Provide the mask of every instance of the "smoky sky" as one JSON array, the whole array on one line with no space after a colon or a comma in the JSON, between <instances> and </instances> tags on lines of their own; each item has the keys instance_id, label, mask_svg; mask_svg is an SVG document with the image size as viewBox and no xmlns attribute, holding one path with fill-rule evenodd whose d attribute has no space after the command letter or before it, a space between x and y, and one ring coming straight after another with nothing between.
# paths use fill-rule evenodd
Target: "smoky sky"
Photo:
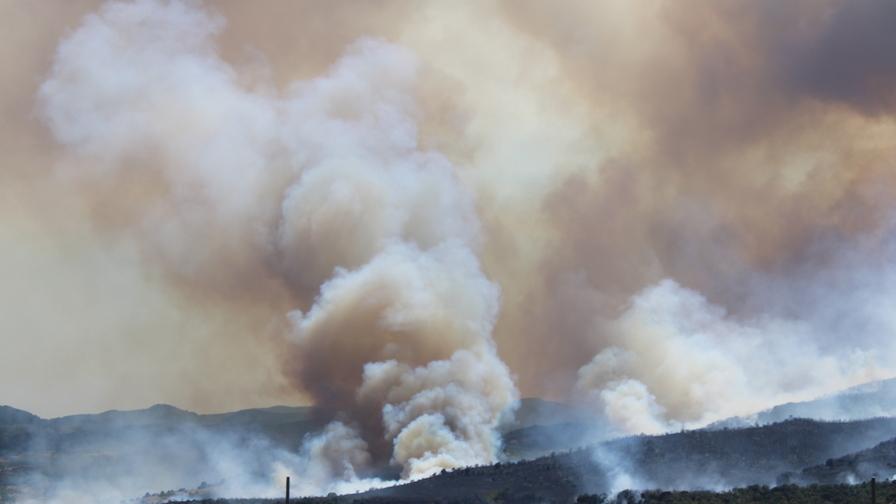
<instances>
[{"instance_id":1,"label":"smoky sky","mask_svg":"<svg viewBox=\"0 0 896 504\"><path fill-rule=\"evenodd\" d=\"M487 460L493 447L490 430L518 395L583 402L624 432L656 431L702 423L894 374L892 232L896 127L892 117L896 9L886 1L762 2L328 2L146 2L6 4L3 103L2 234L3 371L0 401L49 415L166 402L205 411L280 402L317 402L354 412L380 411L379 425L359 429L369 446L394 441L419 417L450 427L456 423L440 396L459 389L482 416L460 436L460 460ZM482 371L478 386L456 377Z\"/></svg>"},{"instance_id":2,"label":"smoky sky","mask_svg":"<svg viewBox=\"0 0 896 504\"><path fill-rule=\"evenodd\" d=\"M842 103L866 114L886 114L891 112L894 105L893 85L896 74L896 65L892 57L896 42L892 34L892 27L896 19L896 6L889 2L877 0L862 0L855 2L845 2L830 14L821 31L810 44L796 50L790 76L796 89L822 100Z\"/></svg>"}]
</instances>

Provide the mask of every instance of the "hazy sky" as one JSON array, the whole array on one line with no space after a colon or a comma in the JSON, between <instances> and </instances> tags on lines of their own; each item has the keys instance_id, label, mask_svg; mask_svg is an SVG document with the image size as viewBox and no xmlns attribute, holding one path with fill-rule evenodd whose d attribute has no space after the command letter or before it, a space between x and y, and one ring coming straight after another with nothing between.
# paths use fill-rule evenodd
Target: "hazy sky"
<instances>
[{"instance_id":1,"label":"hazy sky","mask_svg":"<svg viewBox=\"0 0 896 504\"><path fill-rule=\"evenodd\" d=\"M344 406L373 391L364 363L394 361L411 367L451 361L458 350L472 352L494 409L520 394L588 402L626 431L651 431L738 414L896 373L892 223L896 156L896 6L887 0L514 2L135 1L129 2L0 0L3 77L0 81L0 402L47 416L166 403L201 411L315 401Z\"/></svg>"}]
</instances>

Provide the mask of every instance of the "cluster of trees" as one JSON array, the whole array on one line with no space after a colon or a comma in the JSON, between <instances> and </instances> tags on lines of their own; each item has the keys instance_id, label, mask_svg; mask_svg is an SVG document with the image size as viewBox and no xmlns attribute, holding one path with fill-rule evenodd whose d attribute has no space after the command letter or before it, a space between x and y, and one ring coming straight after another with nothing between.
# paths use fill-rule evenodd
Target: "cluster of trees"
<instances>
[{"instance_id":1,"label":"cluster of trees","mask_svg":"<svg viewBox=\"0 0 896 504\"><path fill-rule=\"evenodd\" d=\"M841 483L844 479L818 481L808 476L803 478L778 479L784 473L798 473L804 468L824 463L826 459L840 457L848 451L870 447L896 436L896 418L880 418L848 422L825 422L802 419L794 419L771 425L733 430L701 430L661 435L619 439L603 444L614 454L623 471L640 476L641 482L657 488L743 486L760 483L771 484L798 483Z\"/></svg>"},{"instance_id":2,"label":"cluster of trees","mask_svg":"<svg viewBox=\"0 0 896 504\"><path fill-rule=\"evenodd\" d=\"M807 486L787 485L772 487L756 485L722 492L698 491L669 491L655 490L638 492L632 491L624 491L615 496L599 495L580 495L576 500L576 504L766 504L860 504L872 502L871 485L867 483L852 485L841 484L833 485L811 485ZM876 493L876 504L887 504L896 503L896 482L882 482L877 484Z\"/></svg>"}]
</instances>

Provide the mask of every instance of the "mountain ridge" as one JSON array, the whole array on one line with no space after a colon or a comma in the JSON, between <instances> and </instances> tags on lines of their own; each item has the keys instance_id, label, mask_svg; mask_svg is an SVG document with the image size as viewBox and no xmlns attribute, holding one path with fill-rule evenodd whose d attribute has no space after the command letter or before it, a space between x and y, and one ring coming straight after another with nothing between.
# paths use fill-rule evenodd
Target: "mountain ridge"
<instances>
[{"instance_id":1,"label":"mountain ridge","mask_svg":"<svg viewBox=\"0 0 896 504\"><path fill-rule=\"evenodd\" d=\"M766 425L794 418L808 418L832 421L896 416L896 377L860 384L810 400L784 403L749 415L727 418L707 425L704 429L741 428L756 425Z\"/></svg>"}]
</instances>

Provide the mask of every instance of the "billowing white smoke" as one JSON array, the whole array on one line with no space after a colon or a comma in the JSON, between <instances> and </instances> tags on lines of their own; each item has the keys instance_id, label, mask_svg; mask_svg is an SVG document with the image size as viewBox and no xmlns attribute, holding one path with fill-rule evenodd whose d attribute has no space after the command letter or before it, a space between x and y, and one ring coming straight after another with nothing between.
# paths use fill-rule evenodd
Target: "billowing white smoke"
<instances>
[{"instance_id":1,"label":"billowing white smoke","mask_svg":"<svg viewBox=\"0 0 896 504\"><path fill-rule=\"evenodd\" d=\"M360 438L356 430L341 422L333 421L322 432L309 436L304 440L297 464L282 463L278 481L282 481L291 474L297 483L297 493L312 495L337 490L341 492L351 490L362 490L383 485L381 481L359 477L355 470L368 467L371 462L366 441ZM300 470L300 478L295 477L296 469Z\"/></svg>"},{"instance_id":2,"label":"billowing white smoke","mask_svg":"<svg viewBox=\"0 0 896 504\"><path fill-rule=\"evenodd\" d=\"M295 84L285 93L248 89L239 83L239 73L217 55L213 37L223 28L222 20L185 1L138 0L108 3L61 43L51 74L39 92L43 111L54 136L74 154L63 167L83 184L100 189L137 178L148 183L130 210L137 216L131 226L148 254L180 277L195 282L236 285L260 271L275 275L299 299L315 299L308 310L291 313L294 329L286 361L290 378L321 403L356 417L355 423L337 423L306 442L303 454L318 461L313 479L352 479L385 449L411 478L444 468L495 461L499 449L496 425L518 396L509 370L497 355L491 334L499 306L499 288L484 276L477 257L479 227L472 199L444 155L419 148L415 99L418 64L410 52L378 40L358 40L324 76Z\"/></svg>"},{"instance_id":3,"label":"billowing white smoke","mask_svg":"<svg viewBox=\"0 0 896 504\"><path fill-rule=\"evenodd\" d=\"M125 3L108 3L96 14L88 16L80 27L60 44L50 77L41 87L39 97L45 118L57 140L80 157L67 160L63 176L77 174L100 189L107 185L115 188L132 179L142 182L132 225L147 249L178 274L201 279L247 273L269 247L269 219L276 213L279 177L299 168L282 163L269 163L278 146L280 103L271 97L248 92L237 85L235 71L217 57L212 37L223 28L223 20L196 9L193 3L143 0Z\"/></svg>"},{"instance_id":4,"label":"billowing white smoke","mask_svg":"<svg viewBox=\"0 0 896 504\"><path fill-rule=\"evenodd\" d=\"M708 302L703 296L670 280L666 280L644 290L633 299L630 307L606 328L609 345L578 371L577 389L621 431L627 433L658 433L681 427L695 427L729 416L749 413L790 400L810 398L851 384L874 379L877 368L873 354L858 346L852 347L848 338L834 348L820 348L822 328L814 326L811 321L765 316L751 320L736 320L726 314L725 310Z\"/></svg>"},{"instance_id":5,"label":"billowing white smoke","mask_svg":"<svg viewBox=\"0 0 896 504\"><path fill-rule=\"evenodd\" d=\"M295 341L302 358L296 362L295 375L323 402L342 408L360 409L375 417L382 415L382 426L372 426L394 444L393 458L404 467L406 476L421 476L439 469L495 461L499 442L495 429L503 411L516 401L516 392L506 366L499 360L489 336L498 306L498 289L484 278L471 251L457 242L449 242L424 252L414 245L395 243L354 272L342 271L321 287L321 295L308 314L295 313Z\"/></svg>"}]
</instances>

